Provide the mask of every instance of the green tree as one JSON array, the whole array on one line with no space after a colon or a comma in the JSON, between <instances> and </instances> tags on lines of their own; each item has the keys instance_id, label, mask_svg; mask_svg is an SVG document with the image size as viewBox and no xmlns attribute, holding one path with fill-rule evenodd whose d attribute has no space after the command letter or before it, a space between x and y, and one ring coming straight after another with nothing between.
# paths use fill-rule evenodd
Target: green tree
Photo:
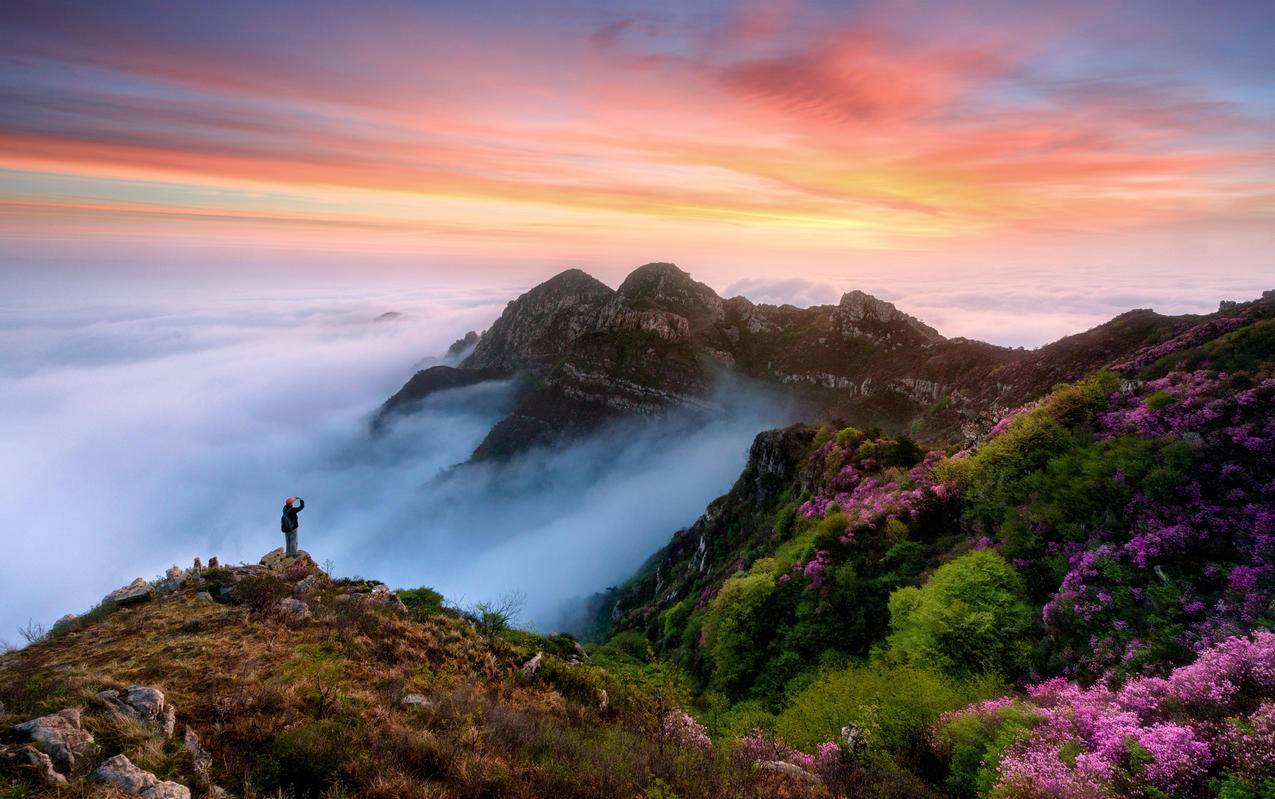
<instances>
[{"instance_id":1,"label":"green tree","mask_svg":"<svg viewBox=\"0 0 1275 799\"><path fill-rule=\"evenodd\" d=\"M711 687L733 697L738 697L751 681L757 672L768 641L774 636L767 621L768 602L774 590L774 579L767 573L736 575L726 581L712 602L706 624L708 648L713 664Z\"/></svg>"},{"instance_id":2,"label":"green tree","mask_svg":"<svg viewBox=\"0 0 1275 799\"><path fill-rule=\"evenodd\" d=\"M993 551L974 551L954 560L939 568L923 587L904 587L891 594L889 605L892 633L888 641L891 651L914 663L928 665L951 674L989 672L1010 676L1023 672L1029 664L1031 646L1024 638L1034 624L1034 613L1026 600L1022 580L1014 568Z\"/></svg>"}]
</instances>

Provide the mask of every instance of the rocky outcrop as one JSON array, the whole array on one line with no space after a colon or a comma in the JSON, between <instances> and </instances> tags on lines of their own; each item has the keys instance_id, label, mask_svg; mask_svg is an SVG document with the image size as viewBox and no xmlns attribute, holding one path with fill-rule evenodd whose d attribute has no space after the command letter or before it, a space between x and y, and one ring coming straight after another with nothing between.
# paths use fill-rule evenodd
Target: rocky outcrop
<instances>
[{"instance_id":1,"label":"rocky outcrop","mask_svg":"<svg viewBox=\"0 0 1275 799\"><path fill-rule=\"evenodd\" d=\"M761 538L749 538L762 530L767 537L773 528L774 517L789 488L804 479L803 472L817 430L807 425L795 425L784 429L763 432L754 439L745 468L728 493L714 500L691 526L675 533L667 546L655 553L631 580L617 594L599 595L594 610L610 605L610 624L613 629L641 628L647 617L688 596L705 577L719 577L734 570L735 551L768 546L770 542Z\"/></svg>"},{"instance_id":2,"label":"rocky outcrop","mask_svg":"<svg viewBox=\"0 0 1275 799\"><path fill-rule=\"evenodd\" d=\"M467 332L464 336L451 344L446 352L446 358L453 361L465 358L475 346L479 338L478 333L472 330Z\"/></svg>"},{"instance_id":3,"label":"rocky outcrop","mask_svg":"<svg viewBox=\"0 0 1275 799\"><path fill-rule=\"evenodd\" d=\"M33 743L36 749L48 756L59 772L68 773L74 768L78 759L90 753L95 739L90 733L82 729L79 709L69 708L54 714L41 717L16 725L13 729L20 737Z\"/></svg>"},{"instance_id":4,"label":"rocky outcrop","mask_svg":"<svg viewBox=\"0 0 1275 799\"><path fill-rule=\"evenodd\" d=\"M562 354L575 339L595 326L598 313L614 294L612 289L579 269L569 269L537 286L509 304L499 319L481 336L472 353L461 365L466 369L523 369L547 362Z\"/></svg>"},{"instance_id":5,"label":"rocky outcrop","mask_svg":"<svg viewBox=\"0 0 1275 799\"><path fill-rule=\"evenodd\" d=\"M310 618L312 614L306 603L298 599L291 597L284 597L279 600L275 607L276 612L282 617L287 620L295 622L305 621Z\"/></svg>"},{"instance_id":6,"label":"rocky outcrop","mask_svg":"<svg viewBox=\"0 0 1275 799\"><path fill-rule=\"evenodd\" d=\"M512 370L504 368L459 368L443 365L438 365L419 371L397 392L384 403L373 422L374 431L382 431L392 417L410 413L418 408L429 397L439 392L507 378L513 374Z\"/></svg>"},{"instance_id":7,"label":"rocky outcrop","mask_svg":"<svg viewBox=\"0 0 1275 799\"><path fill-rule=\"evenodd\" d=\"M109 785L130 796L138 796L144 799L190 799L191 795L189 789L175 782L161 781L152 773L138 768L123 753L107 759L92 773L91 780Z\"/></svg>"},{"instance_id":8,"label":"rocky outcrop","mask_svg":"<svg viewBox=\"0 0 1275 799\"><path fill-rule=\"evenodd\" d=\"M155 595L155 590L144 578L138 577L129 584L107 594L102 600L104 604L109 603L119 605L129 605L147 601Z\"/></svg>"},{"instance_id":9,"label":"rocky outcrop","mask_svg":"<svg viewBox=\"0 0 1275 799\"><path fill-rule=\"evenodd\" d=\"M164 693L157 688L145 686L131 686L122 692L114 690L105 690L98 693L97 698L103 702L109 714L142 722L157 728L165 738L173 737L176 721L176 709L166 701Z\"/></svg>"},{"instance_id":10,"label":"rocky outcrop","mask_svg":"<svg viewBox=\"0 0 1275 799\"><path fill-rule=\"evenodd\" d=\"M277 574L292 580L299 580L322 572L309 553L300 549L295 557L288 556L283 548L277 548L263 556L259 561L260 565Z\"/></svg>"}]
</instances>

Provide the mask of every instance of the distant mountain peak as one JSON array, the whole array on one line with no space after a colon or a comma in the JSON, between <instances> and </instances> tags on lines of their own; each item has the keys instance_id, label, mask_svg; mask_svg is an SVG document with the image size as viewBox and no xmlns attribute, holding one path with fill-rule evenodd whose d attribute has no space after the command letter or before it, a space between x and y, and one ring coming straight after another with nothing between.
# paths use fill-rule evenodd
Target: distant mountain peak
<instances>
[{"instance_id":1,"label":"distant mountain peak","mask_svg":"<svg viewBox=\"0 0 1275 799\"><path fill-rule=\"evenodd\" d=\"M834 312L834 317L853 329L862 331L863 323L879 323L883 325L903 324L920 334L922 339L929 342L936 342L944 340L943 336L920 320L897 309L895 305L858 290L853 290L844 294Z\"/></svg>"},{"instance_id":2,"label":"distant mountain peak","mask_svg":"<svg viewBox=\"0 0 1275 799\"><path fill-rule=\"evenodd\" d=\"M722 300L712 288L693 279L690 274L671 263L655 262L639 267L629 274L617 291L617 298L627 306L642 309L656 309L677 314L691 320L707 317L718 318L721 314Z\"/></svg>"}]
</instances>

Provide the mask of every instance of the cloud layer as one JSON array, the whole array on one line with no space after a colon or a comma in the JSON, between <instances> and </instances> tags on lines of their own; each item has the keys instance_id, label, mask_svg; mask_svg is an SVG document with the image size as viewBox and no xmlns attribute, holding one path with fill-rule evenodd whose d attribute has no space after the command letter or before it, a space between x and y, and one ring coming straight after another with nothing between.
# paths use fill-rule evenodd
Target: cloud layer
<instances>
[{"instance_id":1,"label":"cloud layer","mask_svg":"<svg viewBox=\"0 0 1275 799\"><path fill-rule=\"evenodd\" d=\"M15 639L14 628L32 619L48 624L63 613L85 611L107 592L139 575L152 578L169 565L216 555L226 562L252 561L283 542L276 523L283 496L304 496L301 543L320 560L332 558L339 573L381 578L398 586L435 585L457 601L478 601L518 587L528 594L528 622L551 626L565 601L621 579L735 479L753 434L783 418L772 405L738 403L728 418L690 428L625 426L561 452L539 454L497 472L480 466L452 472L509 406L509 386L497 383L435 396L423 412L400 422L390 435L373 441L365 434L368 417L427 353L440 353L463 331L486 326L500 306L477 294L460 301L406 293L352 298L298 294L270 298L80 305L43 301L15 306L0 330L0 434L7 443L0 460L0 521L6 555L0 562L0 638ZM373 321L388 309L405 314L394 321Z\"/></svg>"}]
</instances>

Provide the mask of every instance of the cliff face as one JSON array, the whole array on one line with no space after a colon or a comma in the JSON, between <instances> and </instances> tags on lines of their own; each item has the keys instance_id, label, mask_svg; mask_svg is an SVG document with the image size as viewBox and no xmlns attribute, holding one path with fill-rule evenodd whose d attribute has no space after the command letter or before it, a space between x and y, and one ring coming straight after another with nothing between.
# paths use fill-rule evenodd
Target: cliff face
<instances>
[{"instance_id":1,"label":"cliff face","mask_svg":"<svg viewBox=\"0 0 1275 799\"><path fill-rule=\"evenodd\" d=\"M725 299L672 264L654 263L638 268L614 291L578 269L565 271L511 302L458 368L440 367L417 374L382 410L377 422L406 411L434 391L514 375L524 377L516 408L493 429L474 454L478 457L505 457L525 448L587 431L618 417L656 415L675 407L714 412L709 396L720 375L731 374L771 387L794 401L801 418L834 418L944 444L974 437L1009 409L1039 396L1053 386L1123 359L1143 346L1170 338L1197 320L1193 317L1163 317L1151 311L1131 311L1103 325L1031 352L962 339L949 339L892 304L853 290L837 304L804 308L755 304L742 297Z\"/></svg>"}]
</instances>

